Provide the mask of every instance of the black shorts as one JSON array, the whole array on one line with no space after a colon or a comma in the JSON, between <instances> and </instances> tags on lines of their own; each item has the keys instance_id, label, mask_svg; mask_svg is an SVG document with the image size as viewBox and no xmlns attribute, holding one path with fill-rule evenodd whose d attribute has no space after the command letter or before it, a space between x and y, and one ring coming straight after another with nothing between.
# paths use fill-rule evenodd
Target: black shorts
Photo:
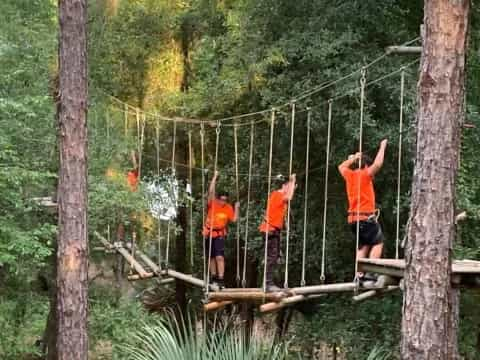
<instances>
[{"instance_id":1,"label":"black shorts","mask_svg":"<svg viewBox=\"0 0 480 360\"><path fill-rule=\"evenodd\" d=\"M376 221L359 221L359 248L366 246L372 246L383 243L384 237L380 224ZM355 222L350 224L352 233L356 238L357 230L357 222Z\"/></svg>"},{"instance_id":2,"label":"black shorts","mask_svg":"<svg viewBox=\"0 0 480 360\"><path fill-rule=\"evenodd\" d=\"M221 236L223 237L212 237L210 256L212 258L219 256L224 256L225 250L224 252L225 244L225 237ZM206 255L208 254L210 246L210 237L208 236L206 237L205 238L205 251Z\"/></svg>"}]
</instances>

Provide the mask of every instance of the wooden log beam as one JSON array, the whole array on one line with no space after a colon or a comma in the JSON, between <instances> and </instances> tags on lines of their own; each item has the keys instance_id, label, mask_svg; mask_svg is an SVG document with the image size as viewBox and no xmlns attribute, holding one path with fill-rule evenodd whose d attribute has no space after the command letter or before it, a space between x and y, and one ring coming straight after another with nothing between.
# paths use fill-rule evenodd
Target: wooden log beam
<instances>
[{"instance_id":1,"label":"wooden log beam","mask_svg":"<svg viewBox=\"0 0 480 360\"><path fill-rule=\"evenodd\" d=\"M362 301L373 297L383 295L387 293L395 291L400 289L400 286L391 285L387 287L387 288L375 290L370 290L357 295L352 298L356 302Z\"/></svg>"},{"instance_id":2,"label":"wooden log beam","mask_svg":"<svg viewBox=\"0 0 480 360\"><path fill-rule=\"evenodd\" d=\"M399 283L399 279L397 278L386 275L379 275L376 282L371 285L370 286L366 284L362 284L362 288L373 290L386 288L387 286L392 285L398 285Z\"/></svg>"},{"instance_id":3,"label":"wooden log beam","mask_svg":"<svg viewBox=\"0 0 480 360\"><path fill-rule=\"evenodd\" d=\"M373 273L387 275L393 277L403 278L404 272L404 270L400 268L390 267L385 266L377 264L359 262L358 267L360 272L371 272Z\"/></svg>"},{"instance_id":4,"label":"wooden log beam","mask_svg":"<svg viewBox=\"0 0 480 360\"><path fill-rule=\"evenodd\" d=\"M422 52L422 47L420 46L389 46L385 49L388 55L389 54L410 55L420 55Z\"/></svg>"},{"instance_id":5,"label":"wooden log beam","mask_svg":"<svg viewBox=\"0 0 480 360\"><path fill-rule=\"evenodd\" d=\"M208 303L203 306L203 310L206 312L214 311L223 308L228 305L233 304L233 301L214 301Z\"/></svg>"},{"instance_id":6,"label":"wooden log beam","mask_svg":"<svg viewBox=\"0 0 480 360\"><path fill-rule=\"evenodd\" d=\"M266 313L270 312L277 311L287 306L295 304L301 302L320 298L326 296L326 294L315 294L313 295L296 295L287 297L283 299L279 302L271 302L264 304L260 306L260 313Z\"/></svg>"},{"instance_id":7,"label":"wooden log beam","mask_svg":"<svg viewBox=\"0 0 480 360\"><path fill-rule=\"evenodd\" d=\"M130 281L136 281L141 280L148 279L152 278L156 276L156 274L152 272L148 272L145 276L141 276L138 274L131 275L127 276L127 279Z\"/></svg>"},{"instance_id":8,"label":"wooden log beam","mask_svg":"<svg viewBox=\"0 0 480 360\"><path fill-rule=\"evenodd\" d=\"M121 254L126 260L135 270L141 278L143 278L148 277L148 273L139 262L136 261L133 257L125 248L121 247L116 247L115 250ZM101 235L97 232L95 232L95 234L105 247L107 249L111 249L112 245Z\"/></svg>"},{"instance_id":9,"label":"wooden log beam","mask_svg":"<svg viewBox=\"0 0 480 360\"><path fill-rule=\"evenodd\" d=\"M209 299L217 301L278 301L289 295L285 292L276 292L266 293L262 291L254 292L227 292L222 291L218 292L213 292L209 293Z\"/></svg>"},{"instance_id":10,"label":"wooden log beam","mask_svg":"<svg viewBox=\"0 0 480 360\"><path fill-rule=\"evenodd\" d=\"M290 289L290 292L295 295L306 295L320 293L327 293L346 292L355 290L357 288L357 284L354 282L349 283L345 283L331 284L311 286L307 286L294 288Z\"/></svg>"}]
</instances>

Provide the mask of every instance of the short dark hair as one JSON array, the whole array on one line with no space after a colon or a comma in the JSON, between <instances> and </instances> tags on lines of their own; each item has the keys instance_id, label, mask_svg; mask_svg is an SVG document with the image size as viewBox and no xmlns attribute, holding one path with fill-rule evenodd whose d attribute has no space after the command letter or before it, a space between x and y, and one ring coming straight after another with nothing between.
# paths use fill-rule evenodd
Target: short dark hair
<instances>
[{"instance_id":1,"label":"short dark hair","mask_svg":"<svg viewBox=\"0 0 480 360\"><path fill-rule=\"evenodd\" d=\"M223 197L227 197L227 198L229 197L229 193L227 191L223 190L217 192L217 197L219 198Z\"/></svg>"},{"instance_id":2,"label":"short dark hair","mask_svg":"<svg viewBox=\"0 0 480 360\"><path fill-rule=\"evenodd\" d=\"M288 181L288 180L284 175L280 174L279 174L271 178L271 183L273 187L280 187L287 183Z\"/></svg>"},{"instance_id":3,"label":"short dark hair","mask_svg":"<svg viewBox=\"0 0 480 360\"><path fill-rule=\"evenodd\" d=\"M368 167L372 164L372 160L368 155L362 154L361 159L357 159L352 166L353 166L354 169L359 169L360 167L360 163L362 168Z\"/></svg>"}]
</instances>

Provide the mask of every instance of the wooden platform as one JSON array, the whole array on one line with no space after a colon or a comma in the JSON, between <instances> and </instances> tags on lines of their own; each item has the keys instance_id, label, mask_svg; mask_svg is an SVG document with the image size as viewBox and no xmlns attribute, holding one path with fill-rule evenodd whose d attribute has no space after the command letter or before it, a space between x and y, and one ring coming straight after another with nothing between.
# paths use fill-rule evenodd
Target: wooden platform
<instances>
[{"instance_id":1,"label":"wooden platform","mask_svg":"<svg viewBox=\"0 0 480 360\"><path fill-rule=\"evenodd\" d=\"M359 271L365 272L369 272L386 275L399 278L403 278L406 265L404 259L359 259ZM459 284L469 286L480 286L480 261L468 260L454 260L452 264L452 282L455 284Z\"/></svg>"}]
</instances>

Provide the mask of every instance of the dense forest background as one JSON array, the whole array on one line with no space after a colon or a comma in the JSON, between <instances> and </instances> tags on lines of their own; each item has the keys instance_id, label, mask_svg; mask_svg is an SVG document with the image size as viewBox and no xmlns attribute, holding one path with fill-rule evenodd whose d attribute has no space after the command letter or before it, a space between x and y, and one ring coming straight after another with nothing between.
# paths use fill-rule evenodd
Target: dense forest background
<instances>
[{"instance_id":1,"label":"dense forest background","mask_svg":"<svg viewBox=\"0 0 480 360\"><path fill-rule=\"evenodd\" d=\"M138 148L136 112L125 112L125 103L146 115L142 156L142 176L145 183L156 178L169 182L173 124L154 115L214 120L283 105L316 86L352 73L384 53L385 46L404 43L418 37L423 15L421 2L409 0L364 1L286 0L130 0L90 0L89 5L89 227L92 249L98 245L92 233L114 234L119 221L139 232L139 246L155 257L159 227L149 216L144 187L134 193L105 173L124 173L130 168L129 152ZM40 353L49 313L55 243L55 215L30 200L34 197L55 196L57 164L55 109L57 26L55 1L42 0L5 0L0 3L0 235L0 353L1 359L20 359ZM294 169L299 175L299 188L292 205L292 226L289 283L296 285L300 282L302 250L305 167L306 107L313 107L308 210L307 283L314 284L320 281L327 115L327 100L342 95L333 104L333 116L327 220L326 282L350 281L353 276L354 242L345 221L346 202L343 183L335 166L358 147L359 97L359 74L299 101L295 135ZM333 296L296 308L289 328L291 352L312 359L321 344L350 359L365 359L374 346L396 356L400 331L401 293L356 304L349 295ZM126 341L140 325L156 318L142 306L142 302L154 311L175 303L174 288L151 289L152 283L127 285L107 276L106 254L92 251L90 318L91 353L93 359L122 358L116 347ZM467 122L462 138L461 170L458 185L458 210L467 212L469 218L460 224L455 257L480 260L480 188L478 154L480 115L480 11L473 6L468 65ZM386 165L376 180L381 219L387 238L386 257L395 256L396 208L400 72L367 88L364 133L364 150L373 156L380 140L388 137ZM201 176L207 181L212 172L216 129L206 126L206 172L196 170L193 175L193 219L186 216L190 198L181 193L174 251L172 262L201 277ZM249 280L255 282L255 269L261 269L262 239L256 232L267 194L268 123L261 120L270 114L260 114L249 119L259 121L256 127L248 256ZM406 67L405 120L402 169L401 238L408 216L413 143L415 124L417 65ZM460 349L466 359L477 359L480 353L479 293L462 293ZM221 126L219 153L220 186L235 194L233 127ZM273 174L288 174L290 110L288 106L278 113L274 150ZM188 163L188 132L193 132L193 165L200 167L200 139L197 125L177 124L176 163ZM244 209L246 199L250 126L241 126L239 132L240 198ZM367 69L367 81L384 77L418 57L390 55ZM235 285L235 244L233 227L227 255L227 282ZM201 292L188 290L191 309L200 304ZM176 173L182 185L188 177L186 167L179 166ZM131 213L144 214L132 224ZM165 242L165 224L161 224L161 241ZM273 323L271 315L262 319L265 323ZM190 250L194 255L194 265L189 262ZM192 222L194 238L189 237ZM157 132L160 146L156 148Z\"/></svg>"}]
</instances>

